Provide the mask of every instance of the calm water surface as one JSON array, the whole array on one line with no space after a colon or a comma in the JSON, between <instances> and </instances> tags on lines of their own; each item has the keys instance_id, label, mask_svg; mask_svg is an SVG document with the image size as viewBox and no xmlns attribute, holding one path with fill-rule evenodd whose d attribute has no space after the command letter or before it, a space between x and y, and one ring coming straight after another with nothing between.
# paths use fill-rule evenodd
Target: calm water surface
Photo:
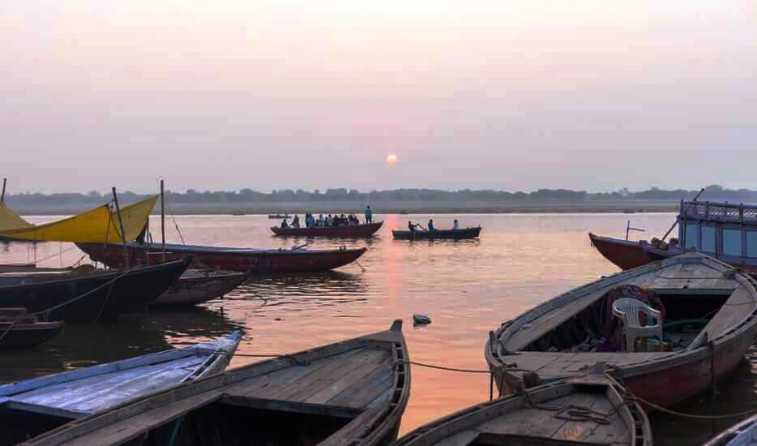
<instances>
[{"instance_id":1,"label":"calm water surface","mask_svg":"<svg viewBox=\"0 0 757 446\"><path fill-rule=\"evenodd\" d=\"M368 246L368 252L356 263L327 274L255 278L226 297L192 311L162 312L126 317L113 325L67 326L63 335L36 350L18 353L3 352L0 357L0 379L8 381L126 357L222 336L232 329L243 329L245 336L237 352L254 354L292 352L388 328L394 318L406 321L404 330L412 360L462 368L487 369L482 352L487 333L502 322L564 291L618 270L591 248L586 232L623 236L628 218L635 227L644 227L651 236L664 233L674 218L672 214L566 214L510 215L381 215L386 224L374 240L311 240L309 247ZM488 399L488 377L413 367L411 399L403 420L402 432L458 409ZM179 216L174 219L187 243L259 247L290 247L305 240L272 238L268 226L277 222L262 216ZM754 394L755 378L747 361L714 397L707 395L681 406L679 410L698 413L729 413L752 409L757 401ZM464 225L483 225L481 240L453 242L411 242L391 240L391 228L406 226L408 218L424 224L431 216L438 227L450 226L454 217ZM652 415L657 444L684 444L700 442L733 422L684 422L668 416ZM0 246L0 263L41 259L44 266L71 265L84 255L70 244L49 243L33 249L26 245ZM429 326L413 328L412 313L429 313L433 321ZM181 242L173 220L168 218L168 240ZM239 356L232 359L231 367L245 365L257 359ZM51 217L36 217L35 222L49 221ZM153 234L161 233L153 221Z\"/></svg>"}]
</instances>

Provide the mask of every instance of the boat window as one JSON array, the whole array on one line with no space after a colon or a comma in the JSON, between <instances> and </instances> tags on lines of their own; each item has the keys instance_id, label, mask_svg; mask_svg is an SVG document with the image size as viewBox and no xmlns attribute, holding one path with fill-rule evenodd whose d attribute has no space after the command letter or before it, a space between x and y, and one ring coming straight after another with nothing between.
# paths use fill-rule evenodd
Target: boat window
<instances>
[{"instance_id":1,"label":"boat window","mask_svg":"<svg viewBox=\"0 0 757 446\"><path fill-rule=\"evenodd\" d=\"M686 223L685 244L685 248L698 248L699 224L695 223Z\"/></svg>"},{"instance_id":2,"label":"boat window","mask_svg":"<svg viewBox=\"0 0 757 446\"><path fill-rule=\"evenodd\" d=\"M735 229L723 229L723 254L730 256L742 256L742 249L741 230Z\"/></svg>"},{"instance_id":3,"label":"boat window","mask_svg":"<svg viewBox=\"0 0 757 446\"><path fill-rule=\"evenodd\" d=\"M710 253L716 253L716 229L714 226L702 225L702 245L701 247L702 251Z\"/></svg>"},{"instance_id":4,"label":"boat window","mask_svg":"<svg viewBox=\"0 0 757 446\"><path fill-rule=\"evenodd\" d=\"M746 240L747 256L750 257L757 258L757 232L753 231L747 231L746 234Z\"/></svg>"}]
</instances>

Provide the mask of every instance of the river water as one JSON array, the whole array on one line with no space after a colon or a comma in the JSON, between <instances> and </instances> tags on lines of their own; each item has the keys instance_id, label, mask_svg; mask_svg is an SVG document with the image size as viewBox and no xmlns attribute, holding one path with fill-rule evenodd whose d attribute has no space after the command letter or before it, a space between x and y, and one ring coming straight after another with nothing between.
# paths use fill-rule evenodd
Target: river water
<instances>
[{"instance_id":1,"label":"river water","mask_svg":"<svg viewBox=\"0 0 757 446\"><path fill-rule=\"evenodd\" d=\"M504 321L560 293L618 270L591 247L586 232L623 237L627 220L650 236L664 233L674 218L673 214L475 214L466 215L381 215L386 224L373 240L311 240L309 248L344 246L368 246L368 252L356 263L327 274L254 278L227 296L191 311L158 311L123 318L113 325L67 326L62 335L33 351L0 353L0 380L8 381L118 359L221 336L234 329L243 329L245 336L237 352L251 354L292 352L388 328L393 319L403 319L411 360L460 368L487 369L482 353L488 332ZM411 397L402 425L402 433L450 412L488 399L489 383L488 375L460 373L413 367ZM273 238L267 227L278 222L262 216L215 216L179 216L166 220L168 241L215 245L288 248L305 240ZM717 395L704 395L677 408L684 412L703 414L731 413L753 409L757 401L754 390L757 378L746 360L733 377L719 387ZM736 421L686 421L670 415L651 415L656 444L697 444ZM449 227L454 217L464 225L482 225L481 240L452 242L412 242L392 240L390 228L406 227L408 219L425 224L432 217L438 228ZM71 244L48 243L33 248L25 244L0 245L0 263L37 260L41 266L71 265L84 255ZM413 328L413 313L430 314L432 324ZM234 357L231 367L242 366L258 359ZM156 219L152 220L152 233L160 234ZM30 217L37 224L53 217Z\"/></svg>"}]
</instances>

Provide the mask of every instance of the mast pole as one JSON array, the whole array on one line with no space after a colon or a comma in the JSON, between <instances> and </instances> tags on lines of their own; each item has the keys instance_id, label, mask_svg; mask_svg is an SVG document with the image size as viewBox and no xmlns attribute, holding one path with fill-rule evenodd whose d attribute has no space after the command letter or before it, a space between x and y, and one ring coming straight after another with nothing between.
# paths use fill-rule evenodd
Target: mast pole
<instances>
[{"instance_id":1,"label":"mast pole","mask_svg":"<svg viewBox=\"0 0 757 446\"><path fill-rule=\"evenodd\" d=\"M666 239L677 225L678 225L678 218L676 218L676 220L668 230L662 237L662 241L665 241ZM705 188L702 188L693 199L692 202L696 202L701 195L705 190ZM684 208L683 203L679 212L685 214L685 212L684 211L688 209L688 207Z\"/></svg>"},{"instance_id":2,"label":"mast pole","mask_svg":"<svg viewBox=\"0 0 757 446\"><path fill-rule=\"evenodd\" d=\"M161 209L161 232L162 254L162 260L165 264L166 260L166 255L165 232L165 204L164 185L164 181L162 178L160 181L160 187Z\"/></svg>"},{"instance_id":3,"label":"mast pole","mask_svg":"<svg viewBox=\"0 0 757 446\"><path fill-rule=\"evenodd\" d=\"M7 178L3 178L2 192L0 195L0 203L3 203L6 190Z\"/></svg>"},{"instance_id":4,"label":"mast pole","mask_svg":"<svg viewBox=\"0 0 757 446\"><path fill-rule=\"evenodd\" d=\"M119 226L121 234L121 240L123 245L124 251L125 264L127 269L129 268L129 258L127 245L126 243L124 227L119 205L117 197L116 188L112 186L112 193L116 210L117 216L119 222Z\"/></svg>"}]
</instances>

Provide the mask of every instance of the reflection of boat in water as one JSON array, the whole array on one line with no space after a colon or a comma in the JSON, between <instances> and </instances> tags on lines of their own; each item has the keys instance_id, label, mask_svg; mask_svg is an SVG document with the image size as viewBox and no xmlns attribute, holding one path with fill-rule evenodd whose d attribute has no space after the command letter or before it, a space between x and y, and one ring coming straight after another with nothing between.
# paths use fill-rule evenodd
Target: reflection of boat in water
<instances>
[{"instance_id":1,"label":"reflection of boat in water","mask_svg":"<svg viewBox=\"0 0 757 446\"><path fill-rule=\"evenodd\" d=\"M40 321L37 316L28 314L26 308L0 308L0 348L4 349L13 348L25 348L32 347L45 342L51 339L61 332L63 325L63 321L56 321L52 322Z\"/></svg>"},{"instance_id":2,"label":"reflection of boat in water","mask_svg":"<svg viewBox=\"0 0 757 446\"><path fill-rule=\"evenodd\" d=\"M165 350L175 346L186 345L223 336L234 330L244 331L244 324L229 319L222 311L213 311L200 306L190 311L162 311L143 314L122 316L115 324L66 325L65 329L56 337L32 350L17 350L10 354L0 355L0 382L16 381L67 370L72 368L120 360L142 354Z\"/></svg>"},{"instance_id":3,"label":"reflection of boat in water","mask_svg":"<svg viewBox=\"0 0 757 446\"><path fill-rule=\"evenodd\" d=\"M242 337L238 331L226 337L179 349L170 349L131 358L12 383L0 386L0 424L4 426L1 444L13 444L41 434L65 423L103 412L157 392L220 373L226 368Z\"/></svg>"},{"instance_id":4,"label":"reflection of boat in water","mask_svg":"<svg viewBox=\"0 0 757 446\"><path fill-rule=\"evenodd\" d=\"M257 298L269 301L273 299L285 299L295 296L310 300L320 300L329 301L334 298L347 296L352 300L363 300L366 292L366 283L361 275L335 271L330 271L322 273L276 275L253 277L238 288L226 298L227 300Z\"/></svg>"},{"instance_id":5,"label":"reflection of boat in water","mask_svg":"<svg viewBox=\"0 0 757 446\"><path fill-rule=\"evenodd\" d=\"M389 330L327 345L234 369L207 379L177 387L99 415L66 425L32 440L27 444L76 444L110 445L123 444L137 438L142 445L235 444L285 444L375 446L386 445L396 438L410 394L410 371L409 358L401 327L401 321L396 321Z\"/></svg>"}]
</instances>

